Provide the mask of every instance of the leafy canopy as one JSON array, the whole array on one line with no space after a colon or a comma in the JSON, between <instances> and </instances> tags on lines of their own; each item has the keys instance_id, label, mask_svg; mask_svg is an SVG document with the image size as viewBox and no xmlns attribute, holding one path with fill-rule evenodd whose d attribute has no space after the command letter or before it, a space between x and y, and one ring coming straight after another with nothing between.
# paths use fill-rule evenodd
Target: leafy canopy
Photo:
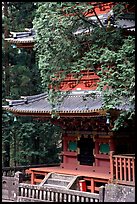
<instances>
[{"instance_id":1,"label":"leafy canopy","mask_svg":"<svg viewBox=\"0 0 137 204\"><path fill-rule=\"evenodd\" d=\"M60 133L59 128L51 124L47 121L38 121L28 117L17 117L17 121L14 121L14 116L7 111L3 111L2 118L2 166L24 165L59 162L59 157L58 153L61 152L59 143L60 139ZM35 62L35 51L29 49L21 48L17 48L13 49L11 45L5 42L3 37L2 46L2 93L3 105L8 103L4 100L7 98L16 99L23 95L33 95L38 94L42 91L41 88L41 81L39 71ZM26 28L32 28L32 20L34 16L37 3L31 2L3 2L3 6L2 27L2 31L3 35L6 31L22 31ZM9 94L7 94L6 89L7 85L9 85ZM4 10L7 11L5 16Z\"/></svg>"},{"instance_id":2,"label":"leafy canopy","mask_svg":"<svg viewBox=\"0 0 137 204\"><path fill-rule=\"evenodd\" d=\"M86 2L69 2L65 3L61 2L49 2L45 3L39 3L35 18L33 22L36 33L36 44L35 48L37 51L37 57L42 79L43 89L51 94L55 93L53 99L58 92L59 94L59 90L55 90L51 91L50 86L51 84L59 88L60 83L68 73L79 74L81 70L89 69L97 72L96 67L100 67L103 69L98 73L101 78L98 89L104 92L104 104L105 108L110 109L115 106L120 105L124 101L125 105L131 105L129 111L122 112L122 118L126 113L126 117L132 118L134 114L135 92L135 47L134 42L135 40L133 36L125 36L122 29L111 26L104 27L100 21L94 22L90 19L86 17L87 13L94 12L94 6L89 4ZM114 22L122 13L125 2L121 2L116 5L114 9ZM76 35L75 32L82 30L80 29L92 31L87 34L82 34ZM120 122L116 122L117 129L122 124L122 120L119 118ZM59 77L56 76L60 71ZM106 88L104 91L104 85Z\"/></svg>"}]
</instances>

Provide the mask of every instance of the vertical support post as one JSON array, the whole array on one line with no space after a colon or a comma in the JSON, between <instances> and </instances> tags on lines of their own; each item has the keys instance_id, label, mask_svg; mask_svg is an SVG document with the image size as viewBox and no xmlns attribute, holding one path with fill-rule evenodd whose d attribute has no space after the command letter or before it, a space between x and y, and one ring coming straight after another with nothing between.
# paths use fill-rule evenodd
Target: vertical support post
<instances>
[{"instance_id":1,"label":"vertical support post","mask_svg":"<svg viewBox=\"0 0 137 204\"><path fill-rule=\"evenodd\" d=\"M99 143L98 139L95 139L95 155L98 154L99 154ZM98 160L95 156L95 165L98 166Z\"/></svg>"},{"instance_id":2,"label":"vertical support post","mask_svg":"<svg viewBox=\"0 0 137 204\"><path fill-rule=\"evenodd\" d=\"M104 202L105 198L105 187L104 186L100 186L99 189L99 202Z\"/></svg>"},{"instance_id":3,"label":"vertical support post","mask_svg":"<svg viewBox=\"0 0 137 204\"><path fill-rule=\"evenodd\" d=\"M34 179L34 172L32 170L31 175L31 185L34 185L35 184Z\"/></svg>"},{"instance_id":4,"label":"vertical support post","mask_svg":"<svg viewBox=\"0 0 137 204\"><path fill-rule=\"evenodd\" d=\"M23 173L19 171L16 172L14 177L18 180L18 183L21 183L23 180Z\"/></svg>"},{"instance_id":5,"label":"vertical support post","mask_svg":"<svg viewBox=\"0 0 137 204\"><path fill-rule=\"evenodd\" d=\"M118 161L118 157L115 157L115 163L116 167L115 165L116 173L116 181L119 180L118 173L118 164L119 166Z\"/></svg>"},{"instance_id":6,"label":"vertical support post","mask_svg":"<svg viewBox=\"0 0 137 204\"><path fill-rule=\"evenodd\" d=\"M64 152L68 151L67 150L67 139L65 134L61 135L64 137L62 137L63 141L63 164L65 165L67 163L67 159L65 154L64 156Z\"/></svg>"},{"instance_id":7,"label":"vertical support post","mask_svg":"<svg viewBox=\"0 0 137 204\"><path fill-rule=\"evenodd\" d=\"M131 181L131 160L132 159L128 158L128 181Z\"/></svg>"},{"instance_id":8,"label":"vertical support post","mask_svg":"<svg viewBox=\"0 0 137 204\"><path fill-rule=\"evenodd\" d=\"M114 153L115 149L115 142L113 137L112 137L109 139L110 151L113 151Z\"/></svg>"},{"instance_id":9,"label":"vertical support post","mask_svg":"<svg viewBox=\"0 0 137 204\"><path fill-rule=\"evenodd\" d=\"M91 178L91 193L94 193L95 188L94 184L94 180L95 179Z\"/></svg>"},{"instance_id":10,"label":"vertical support post","mask_svg":"<svg viewBox=\"0 0 137 204\"><path fill-rule=\"evenodd\" d=\"M124 181L127 181L127 175L126 170L127 166L126 165L126 161L127 161L125 157L124 159Z\"/></svg>"},{"instance_id":11,"label":"vertical support post","mask_svg":"<svg viewBox=\"0 0 137 204\"><path fill-rule=\"evenodd\" d=\"M19 182L20 184L23 180L23 173L19 171L18 170L15 174L14 179L15 177L15 184L16 188L14 192L14 202L17 202L19 194Z\"/></svg>"},{"instance_id":12,"label":"vertical support post","mask_svg":"<svg viewBox=\"0 0 137 204\"><path fill-rule=\"evenodd\" d=\"M135 159L133 157L132 162L132 170L133 182L135 182Z\"/></svg>"},{"instance_id":13,"label":"vertical support post","mask_svg":"<svg viewBox=\"0 0 137 204\"><path fill-rule=\"evenodd\" d=\"M122 165L123 159L121 158L119 158L120 171L120 179L122 182Z\"/></svg>"},{"instance_id":14,"label":"vertical support post","mask_svg":"<svg viewBox=\"0 0 137 204\"><path fill-rule=\"evenodd\" d=\"M114 175L114 170L113 157L114 151L110 151L110 169L111 181L113 181Z\"/></svg>"}]
</instances>

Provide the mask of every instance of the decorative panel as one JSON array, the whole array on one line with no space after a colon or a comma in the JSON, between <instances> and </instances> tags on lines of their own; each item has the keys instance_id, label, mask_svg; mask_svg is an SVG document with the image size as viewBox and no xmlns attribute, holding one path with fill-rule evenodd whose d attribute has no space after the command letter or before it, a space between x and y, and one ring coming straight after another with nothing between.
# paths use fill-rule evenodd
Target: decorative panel
<instances>
[{"instance_id":1,"label":"decorative panel","mask_svg":"<svg viewBox=\"0 0 137 204\"><path fill-rule=\"evenodd\" d=\"M76 151L77 149L77 142L75 141L69 141L68 144L68 150L71 151Z\"/></svg>"},{"instance_id":2,"label":"decorative panel","mask_svg":"<svg viewBox=\"0 0 137 204\"><path fill-rule=\"evenodd\" d=\"M102 143L101 145L100 143L100 147L99 152L105 154L109 153L110 152L110 148L108 143Z\"/></svg>"}]
</instances>

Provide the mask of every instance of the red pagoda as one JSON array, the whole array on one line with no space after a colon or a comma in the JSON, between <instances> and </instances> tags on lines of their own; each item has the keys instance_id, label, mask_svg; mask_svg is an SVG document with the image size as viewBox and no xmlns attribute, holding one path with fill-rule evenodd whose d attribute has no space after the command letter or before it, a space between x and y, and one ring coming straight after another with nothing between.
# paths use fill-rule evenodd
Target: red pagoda
<instances>
[{"instance_id":1,"label":"red pagoda","mask_svg":"<svg viewBox=\"0 0 137 204\"><path fill-rule=\"evenodd\" d=\"M97 82L99 82L99 77L94 71L86 70L82 72L82 76L79 82L72 74L67 75L66 79L61 82L60 89L63 93L69 90L70 90L69 94L64 97L64 93L61 102L56 104L56 112L59 117L58 119L51 119L51 117L53 110L51 105L48 100L48 95L44 93L38 95L28 96L22 96L20 100L6 100L10 103L2 109L9 111L18 116L31 116L35 118L45 120L50 119L52 123L59 125L62 129L62 143L61 162L59 167L53 167L31 168L26 172L31 174L31 184L35 184L40 183L50 185L51 174L61 174L74 176L72 184L75 180L75 185L70 185L72 189L78 189L79 183L83 179L86 188L83 187L83 190L94 193L98 193L99 187L111 182L121 184L135 186L135 159L134 155L135 151L135 136L132 125L127 131L123 128L116 132L112 131L115 119L117 118L121 110L128 110L129 107L122 105L113 109L108 111L103 109L103 101L101 92L96 91L97 86ZM34 32L31 30L27 30L29 31L16 33L17 32L12 32L13 37L6 40L17 47L32 48L34 44L35 38ZM97 14L101 19L103 14L110 13L113 3L104 3L102 7L95 6L95 13L90 16L93 17ZM128 31L134 33L133 22L124 18L120 23L128 21L128 25L130 24L131 28L128 26ZM84 31L78 31L74 34L78 34ZM41 175L42 179L39 179L39 175Z\"/></svg>"}]
</instances>

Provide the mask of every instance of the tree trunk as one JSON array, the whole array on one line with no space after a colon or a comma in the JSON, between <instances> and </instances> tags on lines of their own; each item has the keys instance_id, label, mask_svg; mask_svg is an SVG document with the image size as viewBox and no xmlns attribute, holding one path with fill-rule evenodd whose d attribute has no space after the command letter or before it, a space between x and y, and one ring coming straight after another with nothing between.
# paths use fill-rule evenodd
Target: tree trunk
<instances>
[{"instance_id":1,"label":"tree trunk","mask_svg":"<svg viewBox=\"0 0 137 204\"><path fill-rule=\"evenodd\" d=\"M5 78L5 87L6 91L5 89L6 96L9 96L10 94L10 83L9 68L9 61L8 57L9 59L8 52L8 42L6 41L4 41L4 62ZM8 17L8 6L7 2L3 2L4 4L4 38L7 38L9 34L7 21Z\"/></svg>"},{"instance_id":2,"label":"tree trunk","mask_svg":"<svg viewBox=\"0 0 137 204\"><path fill-rule=\"evenodd\" d=\"M4 71L5 87L5 97L8 97L10 94L10 84L9 69L8 52L8 45L7 41L4 41L4 59L3 63L4 67ZM5 141L4 148L5 152L6 150L6 155L4 159L3 157L3 163L5 167L11 166L10 165L10 137L8 137L8 141L6 143ZM8 6L7 2L3 2L4 19L4 38L8 37L8 26L7 22L8 14Z\"/></svg>"}]
</instances>

